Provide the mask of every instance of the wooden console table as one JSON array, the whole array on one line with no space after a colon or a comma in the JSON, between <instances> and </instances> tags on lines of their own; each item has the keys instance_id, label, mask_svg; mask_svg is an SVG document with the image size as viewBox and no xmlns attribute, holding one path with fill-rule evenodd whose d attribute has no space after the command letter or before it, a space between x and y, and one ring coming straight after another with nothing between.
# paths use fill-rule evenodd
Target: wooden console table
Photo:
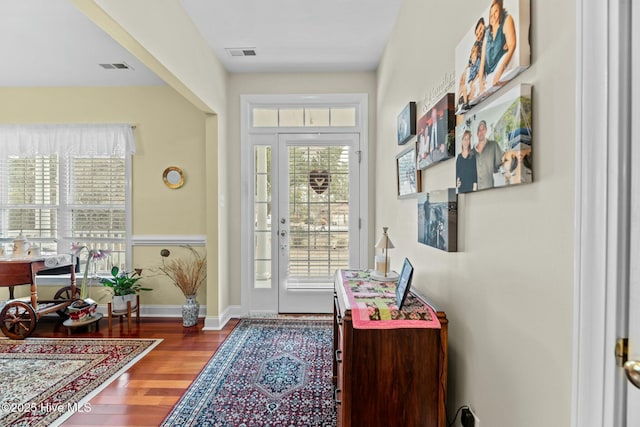
<instances>
[{"instance_id":1,"label":"wooden console table","mask_svg":"<svg viewBox=\"0 0 640 427\"><path fill-rule=\"evenodd\" d=\"M447 355L448 323L445 312L434 312L425 299L415 293L411 292L412 306L399 313L396 306L386 301L390 310L385 314L385 301L372 297L368 308L374 319L368 323L362 321L364 303L355 302L352 290L361 286L367 290L372 283L364 272L339 270L335 278L334 313L334 376L338 426L350 427L367 426L413 426L446 427ZM437 325L415 323L419 317L432 319ZM393 281L385 294L388 301L396 287ZM382 307L378 315L375 307ZM421 311L420 315L409 311Z\"/></svg>"}]
</instances>

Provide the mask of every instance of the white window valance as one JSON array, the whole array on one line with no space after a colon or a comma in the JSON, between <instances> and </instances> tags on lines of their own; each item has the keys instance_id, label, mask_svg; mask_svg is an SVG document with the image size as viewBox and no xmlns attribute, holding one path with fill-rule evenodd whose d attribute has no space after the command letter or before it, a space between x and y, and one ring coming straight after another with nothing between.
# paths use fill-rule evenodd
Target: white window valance
<instances>
[{"instance_id":1,"label":"white window valance","mask_svg":"<svg viewBox=\"0 0 640 427\"><path fill-rule=\"evenodd\" d=\"M74 124L52 125L0 125L0 151L3 155L28 156L42 156L55 154L64 155L89 156L122 156L135 153L135 143L131 124Z\"/></svg>"}]
</instances>

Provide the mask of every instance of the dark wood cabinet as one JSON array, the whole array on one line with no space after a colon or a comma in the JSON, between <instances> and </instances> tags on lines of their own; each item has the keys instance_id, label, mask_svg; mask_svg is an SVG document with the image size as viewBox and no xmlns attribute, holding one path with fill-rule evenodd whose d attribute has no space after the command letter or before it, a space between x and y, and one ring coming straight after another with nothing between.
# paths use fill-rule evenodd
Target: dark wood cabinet
<instances>
[{"instance_id":1,"label":"dark wood cabinet","mask_svg":"<svg viewBox=\"0 0 640 427\"><path fill-rule=\"evenodd\" d=\"M382 329L358 329L353 327L351 306L339 271L336 276L334 302L334 380L336 385L335 394L338 419L338 426L349 427L399 426L406 427L446 427L445 403L447 387L447 320L444 312L436 312L441 325L441 329L417 328ZM427 303L422 297L416 295L422 302Z\"/></svg>"}]
</instances>

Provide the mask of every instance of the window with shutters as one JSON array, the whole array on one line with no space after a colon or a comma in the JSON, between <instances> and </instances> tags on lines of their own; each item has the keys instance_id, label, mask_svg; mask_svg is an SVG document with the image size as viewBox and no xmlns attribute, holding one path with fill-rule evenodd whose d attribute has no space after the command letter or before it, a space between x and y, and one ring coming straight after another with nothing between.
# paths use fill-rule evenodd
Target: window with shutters
<instances>
[{"instance_id":1,"label":"window with shutters","mask_svg":"<svg viewBox=\"0 0 640 427\"><path fill-rule=\"evenodd\" d=\"M100 249L110 249L111 257L96 264L96 273L107 272L114 265L124 269L128 267L127 256L130 251L130 241L127 237L129 228L127 212L130 204L128 194L131 156L124 150L111 147L87 150L86 146L77 153L66 144L59 144L40 151L60 151L43 155L34 155L28 152L16 155L14 150L1 146L3 134L0 127L0 235L4 238L5 248L10 254L11 245L7 244L21 233L34 245L40 246L42 255L69 253L72 243ZM70 138L77 143L82 141ZM105 138L112 137L108 133Z\"/></svg>"}]
</instances>

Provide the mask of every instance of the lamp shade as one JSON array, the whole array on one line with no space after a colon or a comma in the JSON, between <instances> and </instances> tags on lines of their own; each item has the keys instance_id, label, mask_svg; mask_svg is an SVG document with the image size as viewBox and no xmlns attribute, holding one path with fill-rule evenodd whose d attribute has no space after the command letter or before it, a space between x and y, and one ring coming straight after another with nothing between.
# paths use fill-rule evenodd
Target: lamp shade
<instances>
[{"instance_id":1,"label":"lamp shade","mask_svg":"<svg viewBox=\"0 0 640 427\"><path fill-rule=\"evenodd\" d=\"M387 233L388 227L383 227L383 234L376 243L374 247L381 249L391 249L395 247L389 238Z\"/></svg>"}]
</instances>

